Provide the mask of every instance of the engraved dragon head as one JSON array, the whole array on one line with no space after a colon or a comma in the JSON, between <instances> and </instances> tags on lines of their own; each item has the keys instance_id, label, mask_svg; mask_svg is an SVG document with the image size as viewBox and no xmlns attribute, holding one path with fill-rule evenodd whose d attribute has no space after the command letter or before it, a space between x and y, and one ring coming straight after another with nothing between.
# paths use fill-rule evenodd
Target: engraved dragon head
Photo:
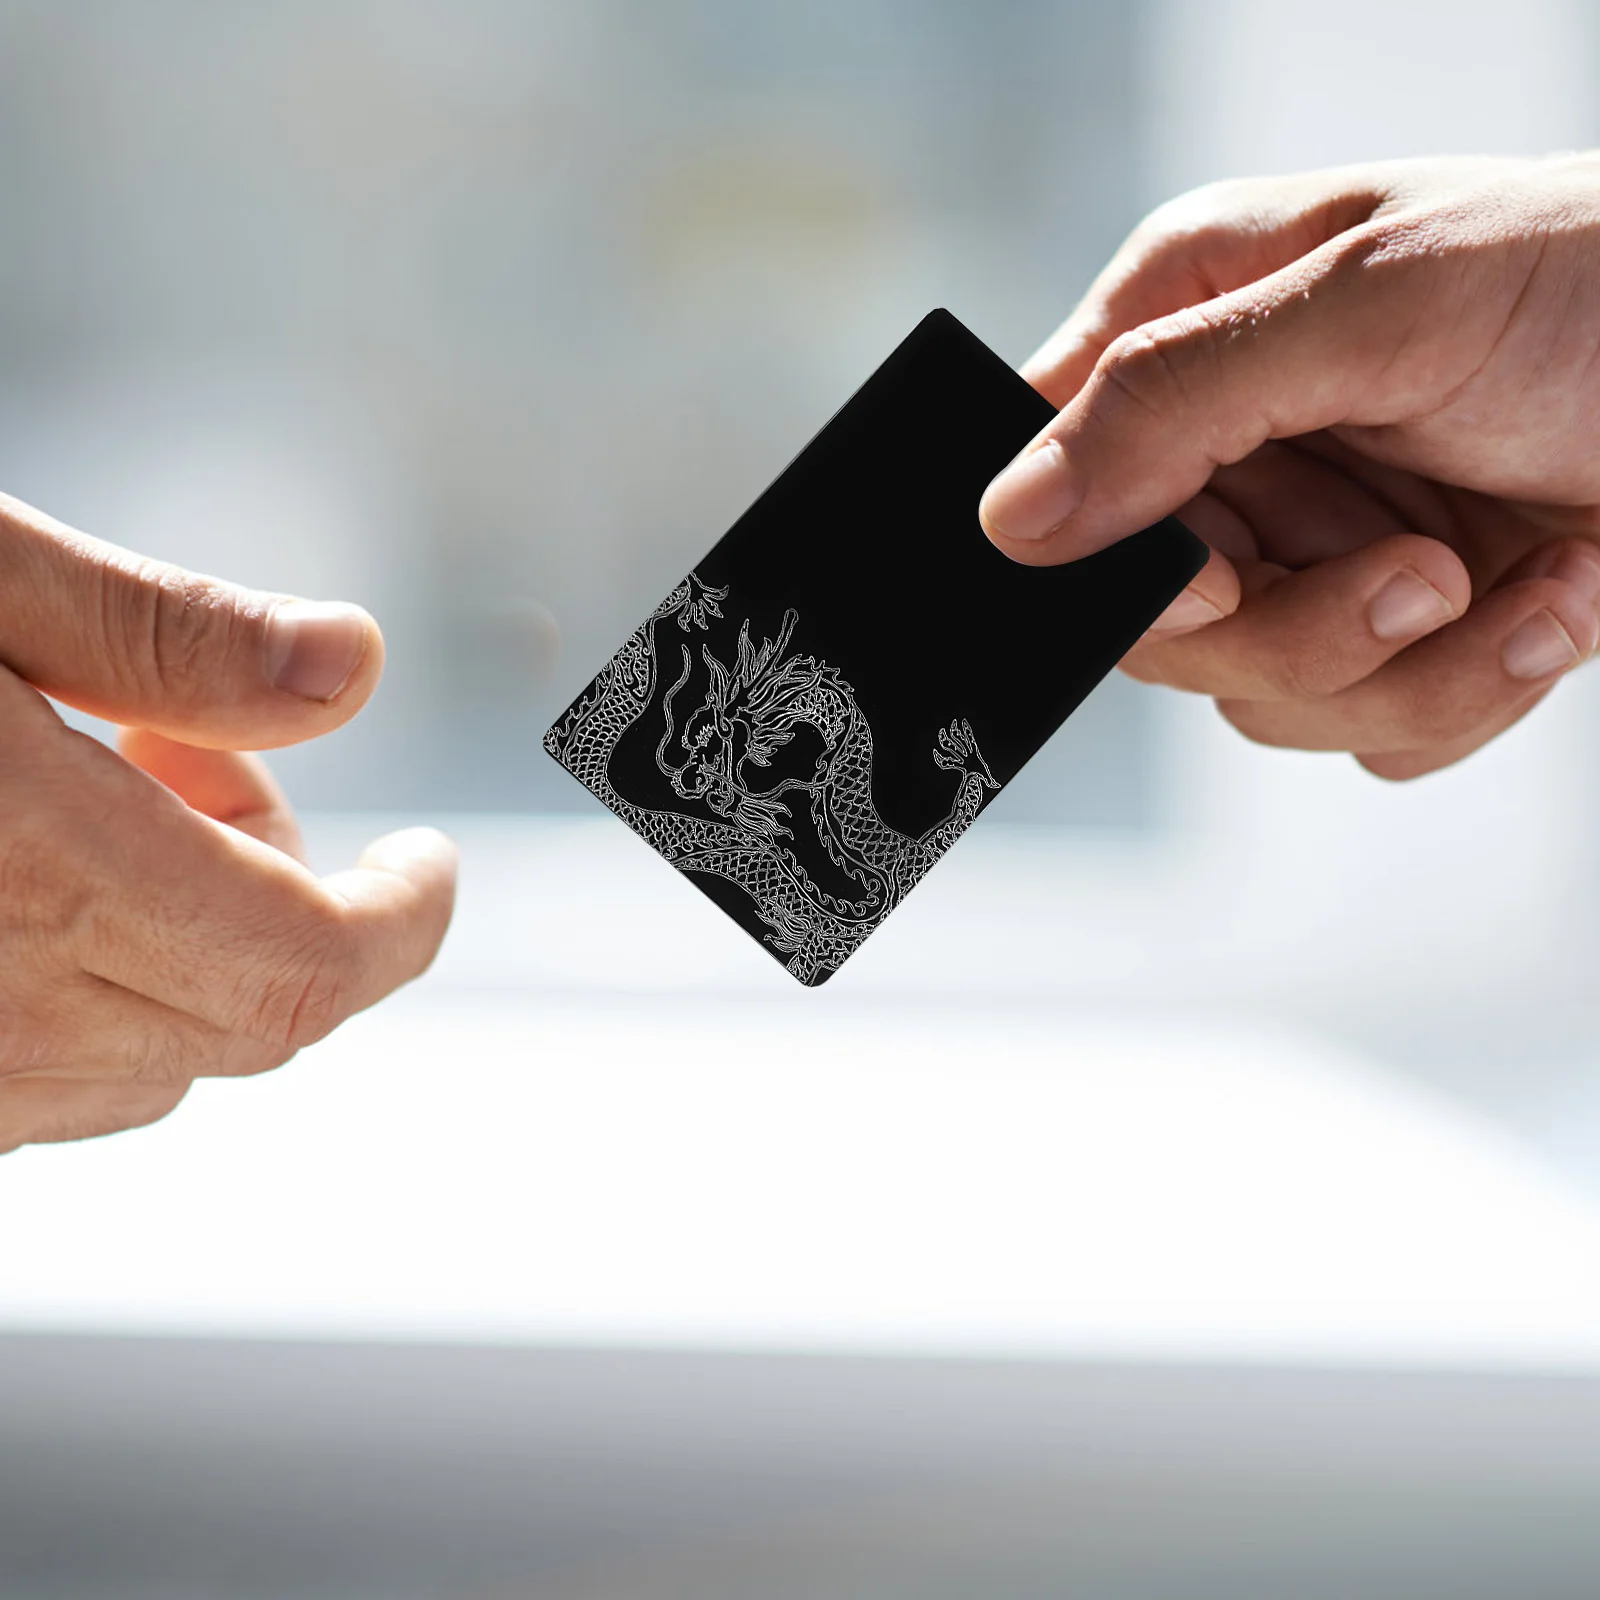
<instances>
[{"instance_id":1,"label":"engraved dragon head","mask_svg":"<svg viewBox=\"0 0 1600 1600\"><path fill-rule=\"evenodd\" d=\"M748 620L741 624L734 661L726 665L704 644L700 650L709 680L703 701L685 716L680 733L674 724L673 701L692 673L693 662L687 645L683 650L683 671L665 699L666 729L657 751L658 762L678 795L703 801L712 811L769 838L787 836L788 806L783 797L788 791L813 787L813 782L791 777L763 790L753 787L754 769L766 769L803 724L819 729L827 746L834 743L846 719L850 693L836 669L810 656L785 656L797 621L796 611L786 611L777 638L752 642ZM686 758L675 766L666 757L675 742Z\"/></svg>"}]
</instances>

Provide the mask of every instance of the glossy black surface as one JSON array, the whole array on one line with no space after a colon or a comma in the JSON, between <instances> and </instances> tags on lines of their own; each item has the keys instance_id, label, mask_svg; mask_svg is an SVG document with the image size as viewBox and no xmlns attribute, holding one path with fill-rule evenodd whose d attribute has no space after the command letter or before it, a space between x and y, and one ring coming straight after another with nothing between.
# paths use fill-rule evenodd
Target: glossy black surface
<instances>
[{"instance_id":1,"label":"glossy black surface","mask_svg":"<svg viewBox=\"0 0 1600 1600\"><path fill-rule=\"evenodd\" d=\"M717 597L704 629L668 615L653 624L659 673L651 703L616 745L607 771L617 791L635 804L715 821L722 812L673 790L661 761L682 764L689 717L708 691L710 650L726 665L734 662L741 625L755 648L778 639L792 616L785 659L801 655L837 669L872 733L871 797L882 823L909 839L923 836L950 813L961 775L933 759L942 732L959 720L969 725L986 768L1002 789L1052 735L1206 561L1206 546L1171 518L1080 562L1052 567L1022 566L994 548L979 526L976 506L987 483L1053 416L1050 404L948 312L927 316L693 570ZM807 804L789 802L787 847L821 891L860 895L816 831ZM744 771L764 791L811 778L827 745L816 727L794 726L771 758ZM758 939L771 932L737 884L696 872L694 880Z\"/></svg>"}]
</instances>

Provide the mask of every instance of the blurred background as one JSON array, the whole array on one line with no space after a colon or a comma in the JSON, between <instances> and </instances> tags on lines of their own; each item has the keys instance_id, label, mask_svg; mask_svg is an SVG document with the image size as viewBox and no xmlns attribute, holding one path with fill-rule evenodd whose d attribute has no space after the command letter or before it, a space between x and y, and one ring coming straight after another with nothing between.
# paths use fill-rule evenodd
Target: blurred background
<instances>
[{"instance_id":1,"label":"blurred background","mask_svg":"<svg viewBox=\"0 0 1600 1600\"><path fill-rule=\"evenodd\" d=\"M466 848L459 926L428 982L261 1083L201 1086L169 1124L101 1146L21 1153L0 1169L0 1592L12 1596L1153 1596L1593 1595L1600 1578L1599 686L1582 677L1461 770L1393 789L1342 760L1249 747L1200 703L1110 680L835 983L809 996L598 809L539 749L539 734L639 620L930 306L943 305L1020 363L1151 205L1204 180L1389 155L1572 149L1600 138L1600 7L1591 0L991 0L279 0L0 0L0 487L106 539L258 586L367 604L390 641L385 687L349 730L274 759L328 868L398 821L442 820Z\"/></svg>"}]
</instances>

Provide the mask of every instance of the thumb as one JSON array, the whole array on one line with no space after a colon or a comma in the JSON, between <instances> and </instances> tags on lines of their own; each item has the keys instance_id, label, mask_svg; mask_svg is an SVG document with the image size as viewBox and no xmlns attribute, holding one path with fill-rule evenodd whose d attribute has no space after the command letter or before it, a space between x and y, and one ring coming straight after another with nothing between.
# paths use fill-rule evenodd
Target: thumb
<instances>
[{"instance_id":1,"label":"thumb","mask_svg":"<svg viewBox=\"0 0 1600 1600\"><path fill-rule=\"evenodd\" d=\"M1106 349L1079 394L987 488L979 508L980 521L995 544L1019 561L1043 566L1081 558L1170 514L1203 489L1217 466L1241 460L1265 442L1345 423L1380 424L1414 413L1419 387L1395 354L1417 319L1418 275L1404 268L1372 264L1377 232L1358 228L1254 284L1145 324L1119 337Z\"/></svg>"},{"instance_id":2,"label":"thumb","mask_svg":"<svg viewBox=\"0 0 1600 1600\"><path fill-rule=\"evenodd\" d=\"M72 530L0 494L0 662L34 687L83 711L202 747L259 749L296 743L330 731L352 717L371 695L382 669L383 645L376 623L359 606L310 602L257 592L149 560Z\"/></svg>"}]
</instances>

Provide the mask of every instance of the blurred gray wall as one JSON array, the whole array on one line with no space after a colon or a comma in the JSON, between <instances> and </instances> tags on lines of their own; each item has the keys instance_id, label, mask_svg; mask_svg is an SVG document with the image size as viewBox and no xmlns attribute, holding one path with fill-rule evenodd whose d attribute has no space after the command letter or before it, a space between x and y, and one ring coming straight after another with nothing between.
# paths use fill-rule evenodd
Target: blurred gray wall
<instances>
[{"instance_id":1,"label":"blurred gray wall","mask_svg":"<svg viewBox=\"0 0 1600 1600\"><path fill-rule=\"evenodd\" d=\"M578 808L587 799L537 749L541 729L636 623L928 307L946 303L1013 361L1048 332L1145 205L1134 8L1047 0L830 0L792 8L713 0L294 0L267 6L199 0L0 0L0 486L106 538L262 586L362 600L381 617L391 645L387 686L361 721L329 744L276 759L303 804L342 807ZM1013 815L1136 825L1150 818L1151 731L1140 690L1110 685L1004 803Z\"/></svg>"}]
</instances>

